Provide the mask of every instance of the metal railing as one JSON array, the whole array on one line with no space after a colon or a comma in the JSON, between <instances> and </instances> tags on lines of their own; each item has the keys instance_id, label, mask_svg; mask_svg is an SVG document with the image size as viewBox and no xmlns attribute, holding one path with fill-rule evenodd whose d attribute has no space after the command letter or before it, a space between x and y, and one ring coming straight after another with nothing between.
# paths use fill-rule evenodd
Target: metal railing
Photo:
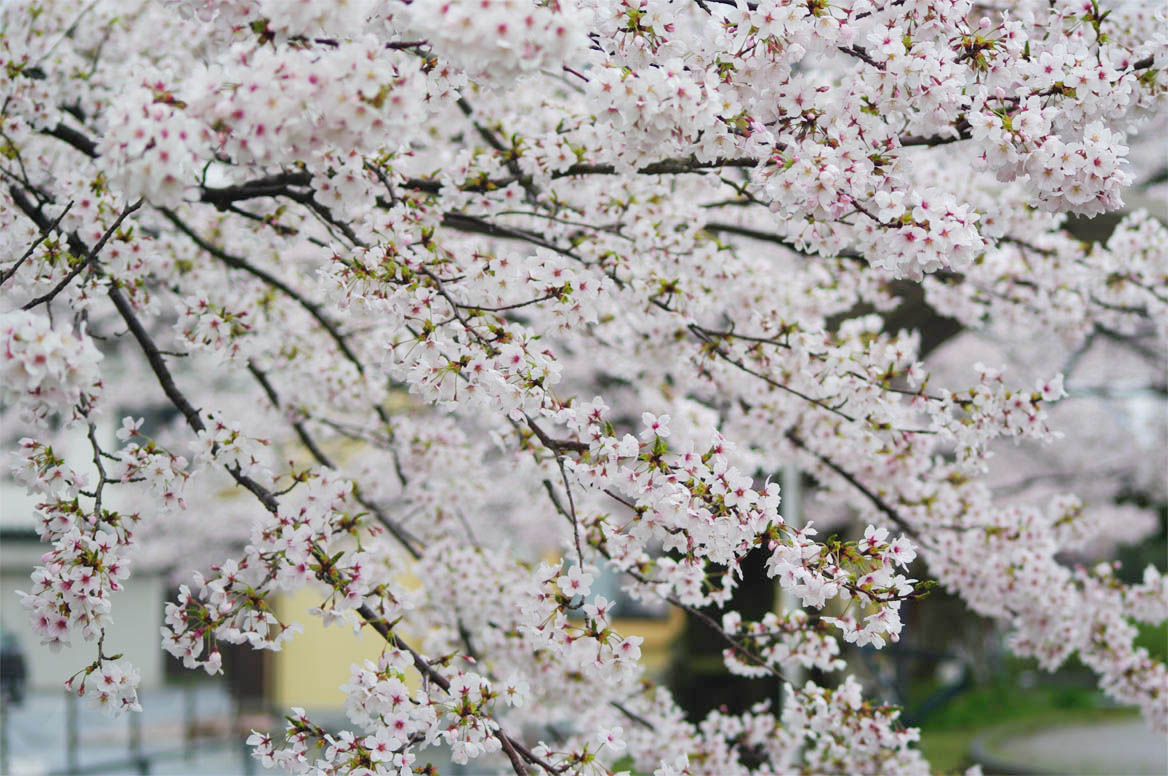
<instances>
[{"instance_id":1,"label":"metal railing","mask_svg":"<svg viewBox=\"0 0 1168 776\"><path fill-rule=\"evenodd\" d=\"M152 774L163 765L180 759L192 763L191 772L205 772L205 767L194 767L195 761L213 755L221 766L229 763L232 773L255 774L255 763L245 742L250 731L240 703L217 695L213 708L200 709L198 686L186 683L180 687L163 688L170 696L163 722L152 716L148 697L143 699L146 712L128 714L114 724L104 719L99 723L91 712L81 710L81 700L73 693L64 693L63 719L60 706L41 697L32 700L53 710L39 719L40 709L15 707L5 699L0 705L0 775L13 773L22 756L38 755L34 771L49 776L113 773ZM35 744L20 738L28 738L30 728L40 732L48 725L58 725L58 733L46 735ZM84 758L84 749L93 747L95 741L99 742L100 756ZM14 738L14 717L19 721ZM116 745L125 740L124 749Z\"/></svg>"}]
</instances>

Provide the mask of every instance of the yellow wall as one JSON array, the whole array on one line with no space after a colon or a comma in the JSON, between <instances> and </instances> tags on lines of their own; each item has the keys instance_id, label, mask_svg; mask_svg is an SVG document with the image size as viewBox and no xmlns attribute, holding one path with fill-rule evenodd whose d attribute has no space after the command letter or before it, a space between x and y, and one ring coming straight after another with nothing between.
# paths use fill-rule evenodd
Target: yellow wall
<instances>
[{"instance_id":1,"label":"yellow wall","mask_svg":"<svg viewBox=\"0 0 1168 776\"><path fill-rule=\"evenodd\" d=\"M350 665L367 659L376 661L386 643L367 627L359 638L349 626L324 627L320 618L307 612L321 604L324 595L312 588L303 588L293 594L282 596L275 607L282 622L298 622L304 626L304 632L296 635L278 652L272 654L272 675L271 700L281 708L294 706L319 710L333 710L343 707L345 695L339 688L350 680ZM643 637L642 662L649 674L659 676L668 665L670 646L683 626L684 616L679 609L671 607L668 618L658 619L617 619L612 622L614 630L622 636L637 635Z\"/></svg>"},{"instance_id":2,"label":"yellow wall","mask_svg":"<svg viewBox=\"0 0 1168 776\"><path fill-rule=\"evenodd\" d=\"M359 638L348 625L334 625L325 629L320 618L308 613L309 609L320 606L324 598L323 594L311 588L302 588L293 594L282 596L275 606L282 622L297 622L304 626L304 632L295 635L281 650L272 655L272 700L282 708L297 706L309 709L334 709L342 707L346 695L338 688L349 681L351 664L361 664L365 658L376 661L386 643L367 627Z\"/></svg>"},{"instance_id":3,"label":"yellow wall","mask_svg":"<svg viewBox=\"0 0 1168 776\"><path fill-rule=\"evenodd\" d=\"M641 645L642 655L641 662L650 677L660 679L667 668L670 660L672 644L684 627L685 616L681 609L670 606L667 617L657 619L641 618L631 619L618 618L613 620L613 629L622 636L637 635L645 639Z\"/></svg>"},{"instance_id":4,"label":"yellow wall","mask_svg":"<svg viewBox=\"0 0 1168 776\"><path fill-rule=\"evenodd\" d=\"M335 625L326 629L319 617L309 614L309 610L322 604L325 594L311 587L277 598L275 608L281 622L299 622L305 629L286 643L281 651L271 654L270 700L282 708L296 706L308 709L333 710L342 708L345 695L338 687L350 681L350 664L360 664L367 659L376 661L386 643L371 630L365 627L357 637L350 626ZM683 627L684 616L680 609L671 606L668 616L660 619L615 619L611 625L620 636L642 636L642 662L650 676L659 677L668 666L671 645ZM346 443L328 452L342 459L361 447ZM303 463L308 464L307 452L293 445L284 455L304 458ZM405 574L402 583L415 587L419 581ZM412 406L412 400L407 397L403 403ZM390 410L401 411L404 407L394 406Z\"/></svg>"}]
</instances>

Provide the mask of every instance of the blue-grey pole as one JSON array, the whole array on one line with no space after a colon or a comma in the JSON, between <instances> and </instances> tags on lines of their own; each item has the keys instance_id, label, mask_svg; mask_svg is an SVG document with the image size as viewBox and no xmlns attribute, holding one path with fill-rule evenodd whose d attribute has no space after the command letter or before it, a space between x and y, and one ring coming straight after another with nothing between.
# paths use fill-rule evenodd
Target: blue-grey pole
<instances>
[{"instance_id":1,"label":"blue-grey pole","mask_svg":"<svg viewBox=\"0 0 1168 776\"><path fill-rule=\"evenodd\" d=\"M78 697L74 692L66 691L66 771L71 774L76 774L80 772L79 755L79 732Z\"/></svg>"}]
</instances>

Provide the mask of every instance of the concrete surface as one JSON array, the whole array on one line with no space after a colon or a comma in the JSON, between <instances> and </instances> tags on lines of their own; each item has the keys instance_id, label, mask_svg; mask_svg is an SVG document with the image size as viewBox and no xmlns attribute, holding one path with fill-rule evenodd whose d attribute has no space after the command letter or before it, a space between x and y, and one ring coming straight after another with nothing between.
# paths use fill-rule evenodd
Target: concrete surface
<instances>
[{"instance_id":1,"label":"concrete surface","mask_svg":"<svg viewBox=\"0 0 1168 776\"><path fill-rule=\"evenodd\" d=\"M1006 734L983 743L983 748L990 756L986 771L1023 774L1062 774L1078 776L1163 776L1168 773L1168 737L1153 731L1142 719L1134 718L1130 720L1061 726L1014 735Z\"/></svg>"}]
</instances>

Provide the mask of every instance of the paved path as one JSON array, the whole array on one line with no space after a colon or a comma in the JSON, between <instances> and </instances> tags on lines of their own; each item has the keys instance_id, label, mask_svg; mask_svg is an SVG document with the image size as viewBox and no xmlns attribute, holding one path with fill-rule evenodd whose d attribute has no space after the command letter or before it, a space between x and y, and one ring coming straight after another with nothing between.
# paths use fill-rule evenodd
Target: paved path
<instances>
[{"instance_id":1,"label":"paved path","mask_svg":"<svg viewBox=\"0 0 1168 776\"><path fill-rule=\"evenodd\" d=\"M1120 776L1163 776L1168 773L1168 737L1154 732L1140 718L1124 721L1073 725L1053 728L1024 735L999 739L992 744L991 753L1002 760L1037 772L1081 775Z\"/></svg>"}]
</instances>

